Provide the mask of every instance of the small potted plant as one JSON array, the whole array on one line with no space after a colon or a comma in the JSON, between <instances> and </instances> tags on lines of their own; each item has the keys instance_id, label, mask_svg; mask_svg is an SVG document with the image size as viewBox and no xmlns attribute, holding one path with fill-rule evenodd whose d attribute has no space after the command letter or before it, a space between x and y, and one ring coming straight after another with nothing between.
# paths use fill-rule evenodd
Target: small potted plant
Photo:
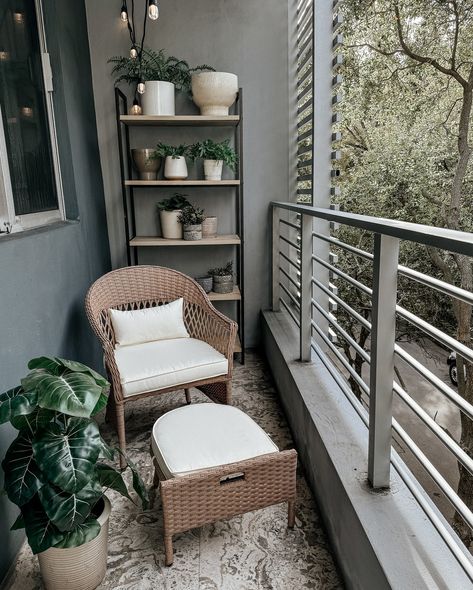
<instances>
[{"instance_id":1,"label":"small potted plant","mask_svg":"<svg viewBox=\"0 0 473 590\"><path fill-rule=\"evenodd\" d=\"M168 239L182 239L182 226L178 219L182 209L190 205L186 197L189 195L175 192L173 196L158 203L157 206L159 211L161 227L162 237Z\"/></svg>"},{"instance_id":2,"label":"small potted plant","mask_svg":"<svg viewBox=\"0 0 473 590\"><path fill-rule=\"evenodd\" d=\"M202 223L204 219L204 210L193 205L188 206L183 208L178 218L183 227L183 236L184 240L198 240L202 239Z\"/></svg>"},{"instance_id":3,"label":"small potted plant","mask_svg":"<svg viewBox=\"0 0 473 590\"><path fill-rule=\"evenodd\" d=\"M207 294L212 291L213 283L213 279L211 275L205 275L207 276L196 277L195 280L204 290Z\"/></svg>"},{"instance_id":4,"label":"small potted plant","mask_svg":"<svg viewBox=\"0 0 473 590\"><path fill-rule=\"evenodd\" d=\"M223 267L219 267L211 269L208 274L212 276L213 280L213 291L216 293L225 294L233 292L234 286L233 263L234 262L230 261Z\"/></svg>"},{"instance_id":5,"label":"small potted plant","mask_svg":"<svg viewBox=\"0 0 473 590\"><path fill-rule=\"evenodd\" d=\"M230 106L235 102L238 91L238 77L234 74L225 72L205 71L198 73L196 72L192 74L192 96L195 103L200 109L201 115L212 116L228 116Z\"/></svg>"},{"instance_id":6,"label":"small potted plant","mask_svg":"<svg viewBox=\"0 0 473 590\"><path fill-rule=\"evenodd\" d=\"M112 489L131 499L121 472L110 464L119 451L107 445L100 435L99 429L92 417L106 406L110 385L102 376L81 363L58 358L41 357L31 360L28 366L30 370L19 386L0 395L0 424L10 422L19 433L7 451L2 464L5 476L4 487L9 499L20 508L20 514L11 529L25 528L28 541L34 554L38 554L41 572L47 590L92 590L100 584L106 572L108 523L111 508L109 500L104 494L107 489ZM133 486L145 507L147 503L147 494L143 483L134 465L122 454L132 474Z\"/></svg>"},{"instance_id":7,"label":"small potted plant","mask_svg":"<svg viewBox=\"0 0 473 590\"><path fill-rule=\"evenodd\" d=\"M210 139L193 144L189 149L189 154L192 159L203 159L204 163L204 171L205 179L217 181L221 180L222 176L223 164L224 164L234 171L238 160L235 150L231 147L228 139L221 142L216 142Z\"/></svg>"},{"instance_id":8,"label":"small potted plant","mask_svg":"<svg viewBox=\"0 0 473 590\"><path fill-rule=\"evenodd\" d=\"M182 144L175 146L170 145L159 142L151 157L155 159L161 158L165 158L164 175L165 178L171 180L182 180L187 178L188 174L186 158L189 148L189 146Z\"/></svg>"},{"instance_id":9,"label":"small potted plant","mask_svg":"<svg viewBox=\"0 0 473 590\"><path fill-rule=\"evenodd\" d=\"M191 68L186 61L166 54L164 50L155 51L150 49L143 49L140 57L134 57L114 56L108 62L113 64L112 74L116 77L115 82L116 86L123 81L137 86L139 92L142 96L142 111L144 115L175 115L175 90L181 91L190 94L191 78L193 73L214 70L210 66L204 65Z\"/></svg>"}]
</instances>

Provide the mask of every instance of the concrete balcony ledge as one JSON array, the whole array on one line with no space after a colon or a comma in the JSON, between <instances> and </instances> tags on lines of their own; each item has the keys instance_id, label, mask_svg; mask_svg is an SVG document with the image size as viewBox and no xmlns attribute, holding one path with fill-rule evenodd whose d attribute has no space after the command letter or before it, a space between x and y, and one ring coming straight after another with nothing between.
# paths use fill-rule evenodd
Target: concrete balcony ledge
<instances>
[{"instance_id":1,"label":"concrete balcony ledge","mask_svg":"<svg viewBox=\"0 0 473 590\"><path fill-rule=\"evenodd\" d=\"M374 492L367 486L367 463L368 431L338 385L319 359L303 364L298 361L298 330L286 312L262 312L262 337L265 353L308 480L316 497L347 587L362 590L432 590L437 589L464 590L473 588L473 584L396 471L392 468L392 488L385 492ZM439 512L438 517L448 526ZM432 505L426 494L425 499Z\"/></svg>"}]
</instances>

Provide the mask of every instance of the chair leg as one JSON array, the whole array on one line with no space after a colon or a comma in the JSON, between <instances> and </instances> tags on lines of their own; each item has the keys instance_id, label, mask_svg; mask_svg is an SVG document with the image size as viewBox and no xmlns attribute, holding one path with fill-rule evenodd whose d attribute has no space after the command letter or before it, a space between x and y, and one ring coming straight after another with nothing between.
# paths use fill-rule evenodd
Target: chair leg
<instances>
[{"instance_id":1,"label":"chair leg","mask_svg":"<svg viewBox=\"0 0 473 590\"><path fill-rule=\"evenodd\" d=\"M124 403L116 404L115 403L116 411L116 420L117 430L119 442L119 447L123 454L126 452L126 441L125 426ZM120 454L120 468L123 469L126 467L126 462L124 457Z\"/></svg>"},{"instance_id":2,"label":"chair leg","mask_svg":"<svg viewBox=\"0 0 473 590\"><path fill-rule=\"evenodd\" d=\"M186 399L187 404L191 404L191 396L190 389L185 389L185 393Z\"/></svg>"},{"instance_id":3,"label":"chair leg","mask_svg":"<svg viewBox=\"0 0 473 590\"><path fill-rule=\"evenodd\" d=\"M172 535L165 534L164 540L165 550L165 565L170 567L173 563L173 554Z\"/></svg>"},{"instance_id":4,"label":"chair leg","mask_svg":"<svg viewBox=\"0 0 473 590\"><path fill-rule=\"evenodd\" d=\"M288 500L288 528L294 528L295 522L295 502L294 500L290 500L289 502Z\"/></svg>"}]
</instances>

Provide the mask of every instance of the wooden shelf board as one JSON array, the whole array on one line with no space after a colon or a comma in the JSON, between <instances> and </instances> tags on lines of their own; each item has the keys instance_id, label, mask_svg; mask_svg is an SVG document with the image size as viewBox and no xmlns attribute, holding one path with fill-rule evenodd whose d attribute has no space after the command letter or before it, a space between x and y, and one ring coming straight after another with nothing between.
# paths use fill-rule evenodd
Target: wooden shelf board
<instances>
[{"instance_id":1,"label":"wooden shelf board","mask_svg":"<svg viewBox=\"0 0 473 590\"><path fill-rule=\"evenodd\" d=\"M208 296L211 301L222 301L241 300L241 294L238 286L235 286L232 293L222 294L211 291Z\"/></svg>"},{"instance_id":2,"label":"wooden shelf board","mask_svg":"<svg viewBox=\"0 0 473 590\"><path fill-rule=\"evenodd\" d=\"M240 186L240 180L231 180L212 181L206 180L125 180L125 186L142 187L165 186L169 187L170 186Z\"/></svg>"},{"instance_id":3,"label":"wooden shelf board","mask_svg":"<svg viewBox=\"0 0 473 590\"><path fill-rule=\"evenodd\" d=\"M120 115L120 121L129 126L234 126L238 125L240 119L239 115L219 116L182 115L172 116L131 115L130 115Z\"/></svg>"},{"instance_id":4,"label":"wooden shelf board","mask_svg":"<svg viewBox=\"0 0 473 590\"><path fill-rule=\"evenodd\" d=\"M151 236L137 236L129 241L131 247L149 247L190 246L208 246L231 245L239 245L241 242L239 236L235 234L231 234L227 235L219 235L213 238L206 238L199 240L167 239L161 237Z\"/></svg>"}]
</instances>

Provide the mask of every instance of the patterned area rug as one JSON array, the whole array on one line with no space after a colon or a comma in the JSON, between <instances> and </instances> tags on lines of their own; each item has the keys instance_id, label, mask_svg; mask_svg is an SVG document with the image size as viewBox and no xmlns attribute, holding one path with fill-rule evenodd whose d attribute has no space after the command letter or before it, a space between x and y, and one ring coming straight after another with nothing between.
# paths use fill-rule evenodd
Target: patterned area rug
<instances>
[{"instance_id":1,"label":"patterned area rug","mask_svg":"<svg viewBox=\"0 0 473 590\"><path fill-rule=\"evenodd\" d=\"M142 512L133 504L114 493L109 494L112 504L110 528L108 572L99 590L293 590L312 589L329 590L343 588L315 502L301 473L299 473L295 529L287 530L287 505L279 505L250 513L174 536L174 565L165 568L162 535L162 510L158 494L152 510ZM234 404L254 418L282 450L294 446L265 363L255 354L247 354L245 367L236 364L233 389ZM184 393L180 391L140 401L130 405L126 415L128 453L140 468L146 483L151 486L153 476L149 451L149 438L153 423L160 415L185 403ZM11 587L16 590L40 590L42 586L37 561L26 544L18 560ZM109 425L102 425L104 439L116 442L116 437ZM192 389L192 402L209 401L199 392Z\"/></svg>"}]
</instances>

